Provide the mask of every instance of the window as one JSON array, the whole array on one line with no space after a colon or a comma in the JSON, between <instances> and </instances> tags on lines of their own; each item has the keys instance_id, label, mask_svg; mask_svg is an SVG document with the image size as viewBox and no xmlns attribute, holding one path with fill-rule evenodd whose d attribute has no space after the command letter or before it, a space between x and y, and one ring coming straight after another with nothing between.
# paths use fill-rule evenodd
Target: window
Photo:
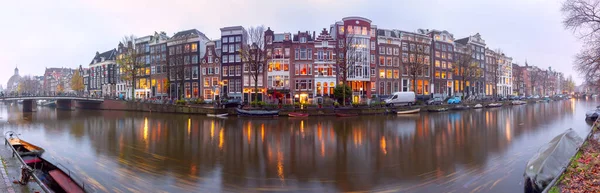
<instances>
[{"instance_id":1,"label":"window","mask_svg":"<svg viewBox=\"0 0 600 193\"><path fill-rule=\"evenodd\" d=\"M447 58L451 60L453 59L453 54L452 53L448 53Z\"/></svg>"},{"instance_id":2,"label":"window","mask_svg":"<svg viewBox=\"0 0 600 193\"><path fill-rule=\"evenodd\" d=\"M306 60L307 56L307 52L306 48L301 48L300 51L300 59L302 60Z\"/></svg>"},{"instance_id":3,"label":"window","mask_svg":"<svg viewBox=\"0 0 600 193\"><path fill-rule=\"evenodd\" d=\"M379 54L381 55L385 54L385 47L381 46L379 48Z\"/></svg>"},{"instance_id":4,"label":"window","mask_svg":"<svg viewBox=\"0 0 600 193\"><path fill-rule=\"evenodd\" d=\"M442 59L446 59L447 53L443 52L442 53Z\"/></svg>"},{"instance_id":5,"label":"window","mask_svg":"<svg viewBox=\"0 0 600 193\"><path fill-rule=\"evenodd\" d=\"M404 63L408 63L408 53L402 53L402 62Z\"/></svg>"},{"instance_id":6,"label":"window","mask_svg":"<svg viewBox=\"0 0 600 193\"><path fill-rule=\"evenodd\" d=\"M371 77L375 77L376 76L375 69L376 68L371 68Z\"/></svg>"},{"instance_id":7,"label":"window","mask_svg":"<svg viewBox=\"0 0 600 193\"><path fill-rule=\"evenodd\" d=\"M295 49L295 59L298 60L299 58L299 49Z\"/></svg>"},{"instance_id":8,"label":"window","mask_svg":"<svg viewBox=\"0 0 600 193\"><path fill-rule=\"evenodd\" d=\"M362 33L360 34L364 35L368 35L367 28L368 27L362 27Z\"/></svg>"},{"instance_id":9,"label":"window","mask_svg":"<svg viewBox=\"0 0 600 193\"><path fill-rule=\"evenodd\" d=\"M308 60L312 60L313 52L312 54L312 49L308 49Z\"/></svg>"},{"instance_id":10,"label":"window","mask_svg":"<svg viewBox=\"0 0 600 193\"><path fill-rule=\"evenodd\" d=\"M424 62L426 65L430 65L430 60L429 56L424 56Z\"/></svg>"},{"instance_id":11,"label":"window","mask_svg":"<svg viewBox=\"0 0 600 193\"><path fill-rule=\"evenodd\" d=\"M322 41L321 46L324 47L328 47L328 41Z\"/></svg>"},{"instance_id":12,"label":"window","mask_svg":"<svg viewBox=\"0 0 600 193\"><path fill-rule=\"evenodd\" d=\"M408 51L408 43L404 42L402 42L402 50L404 51Z\"/></svg>"},{"instance_id":13,"label":"window","mask_svg":"<svg viewBox=\"0 0 600 193\"><path fill-rule=\"evenodd\" d=\"M386 57L386 65L388 66L392 66L392 57Z\"/></svg>"},{"instance_id":14,"label":"window","mask_svg":"<svg viewBox=\"0 0 600 193\"><path fill-rule=\"evenodd\" d=\"M416 52L416 45L414 44L410 44L410 51L414 52L415 50Z\"/></svg>"},{"instance_id":15,"label":"window","mask_svg":"<svg viewBox=\"0 0 600 193\"><path fill-rule=\"evenodd\" d=\"M240 36L236 36L235 38L235 42L241 42L241 37Z\"/></svg>"},{"instance_id":16,"label":"window","mask_svg":"<svg viewBox=\"0 0 600 193\"><path fill-rule=\"evenodd\" d=\"M394 55L399 55L399 48L393 48L393 51Z\"/></svg>"},{"instance_id":17,"label":"window","mask_svg":"<svg viewBox=\"0 0 600 193\"><path fill-rule=\"evenodd\" d=\"M410 55L409 59L410 63L415 63L415 54L410 54Z\"/></svg>"},{"instance_id":18,"label":"window","mask_svg":"<svg viewBox=\"0 0 600 193\"><path fill-rule=\"evenodd\" d=\"M239 65L237 66L236 67L236 75L239 76L242 74L242 69L240 65Z\"/></svg>"},{"instance_id":19,"label":"window","mask_svg":"<svg viewBox=\"0 0 600 193\"><path fill-rule=\"evenodd\" d=\"M229 62L232 63L233 63L235 59L235 55L230 55L228 56L229 58Z\"/></svg>"},{"instance_id":20,"label":"window","mask_svg":"<svg viewBox=\"0 0 600 193\"><path fill-rule=\"evenodd\" d=\"M192 52L196 52L198 48L198 44L197 43L193 43L192 45L191 43L191 50Z\"/></svg>"},{"instance_id":21,"label":"window","mask_svg":"<svg viewBox=\"0 0 600 193\"><path fill-rule=\"evenodd\" d=\"M231 53L235 52L235 45L234 44L230 44L229 47L229 53Z\"/></svg>"},{"instance_id":22,"label":"window","mask_svg":"<svg viewBox=\"0 0 600 193\"><path fill-rule=\"evenodd\" d=\"M393 60L393 65L396 67L398 67L400 63L399 58L398 57L394 57Z\"/></svg>"},{"instance_id":23,"label":"window","mask_svg":"<svg viewBox=\"0 0 600 193\"><path fill-rule=\"evenodd\" d=\"M379 82L379 93L380 95L384 95L385 94L384 90L385 92L385 83L383 82Z\"/></svg>"},{"instance_id":24,"label":"window","mask_svg":"<svg viewBox=\"0 0 600 193\"><path fill-rule=\"evenodd\" d=\"M197 79L198 77L198 68L197 66L193 66L192 69L192 77L193 79Z\"/></svg>"},{"instance_id":25,"label":"window","mask_svg":"<svg viewBox=\"0 0 600 193\"><path fill-rule=\"evenodd\" d=\"M446 62L444 61L442 61L441 66L441 68L445 69L446 67Z\"/></svg>"},{"instance_id":26,"label":"window","mask_svg":"<svg viewBox=\"0 0 600 193\"><path fill-rule=\"evenodd\" d=\"M237 62L241 62L241 58L240 55L235 55L235 61Z\"/></svg>"},{"instance_id":27,"label":"window","mask_svg":"<svg viewBox=\"0 0 600 193\"><path fill-rule=\"evenodd\" d=\"M386 54L388 55L392 55L392 48L391 47L387 47L387 51Z\"/></svg>"},{"instance_id":28,"label":"window","mask_svg":"<svg viewBox=\"0 0 600 193\"><path fill-rule=\"evenodd\" d=\"M198 55L194 55L193 54L191 63L193 64L197 64L198 62Z\"/></svg>"},{"instance_id":29,"label":"window","mask_svg":"<svg viewBox=\"0 0 600 193\"><path fill-rule=\"evenodd\" d=\"M442 51L445 51L443 52L448 51L446 49L446 45L444 44L442 44Z\"/></svg>"},{"instance_id":30,"label":"window","mask_svg":"<svg viewBox=\"0 0 600 193\"><path fill-rule=\"evenodd\" d=\"M375 64L375 59L376 59L374 54L371 54L370 57L370 63Z\"/></svg>"},{"instance_id":31,"label":"window","mask_svg":"<svg viewBox=\"0 0 600 193\"><path fill-rule=\"evenodd\" d=\"M240 51L241 47L240 44L235 44L235 51Z\"/></svg>"},{"instance_id":32,"label":"window","mask_svg":"<svg viewBox=\"0 0 600 193\"><path fill-rule=\"evenodd\" d=\"M398 69L394 69L393 72L393 78L395 79L399 79L399 70Z\"/></svg>"},{"instance_id":33,"label":"window","mask_svg":"<svg viewBox=\"0 0 600 193\"><path fill-rule=\"evenodd\" d=\"M224 53L228 52L228 46L227 45L223 45L222 50L223 50L223 54Z\"/></svg>"},{"instance_id":34,"label":"window","mask_svg":"<svg viewBox=\"0 0 600 193\"><path fill-rule=\"evenodd\" d=\"M306 43L306 37L300 37L300 43Z\"/></svg>"},{"instance_id":35,"label":"window","mask_svg":"<svg viewBox=\"0 0 600 193\"><path fill-rule=\"evenodd\" d=\"M376 45L375 42L371 42L371 50L375 50L376 49Z\"/></svg>"},{"instance_id":36,"label":"window","mask_svg":"<svg viewBox=\"0 0 600 193\"><path fill-rule=\"evenodd\" d=\"M447 68L451 69L452 67L452 63L450 62L447 63Z\"/></svg>"},{"instance_id":37,"label":"window","mask_svg":"<svg viewBox=\"0 0 600 193\"><path fill-rule=\"evenodd\" d=\"M290 48L285 48L285 52L284 50L285 54L285 57L289 57L290 55Z\"/></svg>"},{"instance_id":38,"label":"window","mask_svg":"<svg viewBox=\"0 0 600 193\"><path fill-rule=\"evenodd\" d=\"M229 37L229 41L230 43L234 42L234 37Z\"/></svg>"},{"instance_id":39,"label":"window","mask_svg":"<svg viewBox=\"0 0 600 193\"><path fill-rule=\"evenodd\" d=\"M380 66L384 66L385 64L385 57L383 56L379 56L379 64Z\"/></svg>"},{"instance_id":40,"label":"window","mask_svg":"<svg viewBox=\"0 0 600 193\"><path fill-rule=\"evenodd\" d=\"M441 73L441 77L442 79L446 79L446 72L442 71Z\"/></svg>"},{"instance_id":41,"label":"window","mask_svg":"<svg viewBox=\"0 0 600 193\"><path fill-rule=\"evenodd\" d=\"M190 77L190 67L185 67L184 70L184 75L185 79L189 79Z\"/></svg>"},{"instance_id":42,"label":"window","mask_svg":"<svg viewBox=\"0 0 600 193\"><path fill-rule=\"evenodd\" d=\"M384 69L380 69L379 72L379 78L385 78L385 70Z\"/></svg>"},{"instance_id":43,"label":"window","mask_svg":"<svg viewBox=\"0 0 600 193\"><path fill-rule=\"evenodd\" d=\"M223 75L224 76L228 76L228 66L221 67L224 69L222 69Z\"/></svg>"},{"instance_id":44,"label":"window","mask_svg":"<svg viewBox=\"0 0 600 193\"><path fill-rule=\"evenodd\" d=\"M227 37L223 37L222 42L223 43L228 43L228 41Z\"/></svg>"},{"instance_id":45,"label":"window","mask_svg":"<svg viewBox=\"0 0 600 193\"><path fill-rule=\"evenodd\" d=\"M430 52L430 47L429 46L425 46L424 49L424 53L429 54Z\"/></svg>"},{"instance_id":46,"label":"window","mask_svg":"<svg viewBox=\"0 0 600 193\"><path fill-rule=\"evenodd\" d=\"M439 58L441 55L439 51L435 51L435 57Z\"/></svg>"}]
</instances>

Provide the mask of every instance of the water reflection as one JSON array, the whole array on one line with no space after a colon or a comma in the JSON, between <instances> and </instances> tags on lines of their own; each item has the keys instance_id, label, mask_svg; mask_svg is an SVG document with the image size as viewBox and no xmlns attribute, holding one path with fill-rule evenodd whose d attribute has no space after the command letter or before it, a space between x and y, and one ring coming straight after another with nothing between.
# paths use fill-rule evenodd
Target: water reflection
<instances>
[{"instance_id":1,"label":"water reflection","mask_svg":"<svg viewBox=\"0 0 600 193\"><path fill-rule=\"evenodd\" d=\"M266 191L287 190L303 192L350 191L402 191L431 192L455 190L461 192L485 187L492 192L512 192L521 191L519 184L522 166L533 152L523 152L524 148L536 149L551 135L561 132L568 126L583 132L587 129L582 117L584 108L590 102L573 100L513 107L402 116L373 116L348 119L339 119L331 117L306 119L280 118L274 120L241 118L213 119L200 116L99 111L56 111L42 108L25 120L14 107L1 106L7 112L8 129L17 129L28 139L46 148L49 152L44 155L68 163L100 191L122 191L139 190L145 192L165 191L172 192Z\"/></svg>"}]
</instances>

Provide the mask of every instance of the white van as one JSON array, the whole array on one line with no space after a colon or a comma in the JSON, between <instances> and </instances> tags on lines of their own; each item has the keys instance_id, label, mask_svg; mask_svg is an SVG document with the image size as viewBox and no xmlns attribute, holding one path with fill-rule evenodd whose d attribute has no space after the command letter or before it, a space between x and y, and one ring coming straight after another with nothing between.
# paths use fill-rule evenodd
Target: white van
<instances>
[{"instance_id":1,"label":"white van","mask_svg":"<svg viewBox=\"0 0 600 193\"><path fill-rule=\"evenodd\" d=\"M390 98L385 100L385 102L387 106L402 105L411 105L415 103L416 101L416 96L414 92L394 92Z\"/></svg>"}]
</instances>

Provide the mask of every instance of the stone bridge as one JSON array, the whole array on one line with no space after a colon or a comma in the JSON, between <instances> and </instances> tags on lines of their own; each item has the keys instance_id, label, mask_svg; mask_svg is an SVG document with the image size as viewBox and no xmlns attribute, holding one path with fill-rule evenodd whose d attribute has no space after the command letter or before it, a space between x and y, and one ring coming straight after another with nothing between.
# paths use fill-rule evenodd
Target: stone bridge
<instances>
[{"instance_id":1,"label":"stone bridge","mask_svg":"<svg viewBox=\"0 0 600 193\"><path fill-rule=\"evenodd\" d=\"M70 110L73 109L73 102L76 101L82 105L92 105L92 106L100 104L105 100L101 98L94 98L75 96L0 96L0 102L5 101L5 102L12 101L23 101L23 112L31 112L37 103L34 101L41 100L56 100L56 107L59 109L66 109Z\"/></svg>"}]
</instances>

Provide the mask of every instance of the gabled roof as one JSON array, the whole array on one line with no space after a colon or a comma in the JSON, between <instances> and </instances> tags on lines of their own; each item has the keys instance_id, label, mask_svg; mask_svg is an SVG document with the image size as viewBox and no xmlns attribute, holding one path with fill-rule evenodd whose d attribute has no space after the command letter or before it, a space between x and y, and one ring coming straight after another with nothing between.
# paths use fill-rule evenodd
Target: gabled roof
<instances>
[{"instance_id":1,"label":"gabled roof","mask_svg":"<svg viewBox=\"0 0 600 193\"><path fill-rule=\"evenodd\" d=\"M93 64L94 64L94 60L100 60L100 58L104 58L104 60L115 60L116 56L117 49L113 49L102 53L100 53L96 52L96 54L92 61L91 60L90 65Z\"/></svg>"},{"instance_id":2,"label":"gabled roof","mask_svg":"<svg viewBox=\"0 0 600 193\"><path fill-rule=\"evenodd\" d=\"M173 35L171 39L176 39L183 38L191 36L197 36L202 38L209 39L205 34L201 32L196 29L189 29L191 30L187 30L178 32L174 35Z\"/></svg>"}]
</instances>

